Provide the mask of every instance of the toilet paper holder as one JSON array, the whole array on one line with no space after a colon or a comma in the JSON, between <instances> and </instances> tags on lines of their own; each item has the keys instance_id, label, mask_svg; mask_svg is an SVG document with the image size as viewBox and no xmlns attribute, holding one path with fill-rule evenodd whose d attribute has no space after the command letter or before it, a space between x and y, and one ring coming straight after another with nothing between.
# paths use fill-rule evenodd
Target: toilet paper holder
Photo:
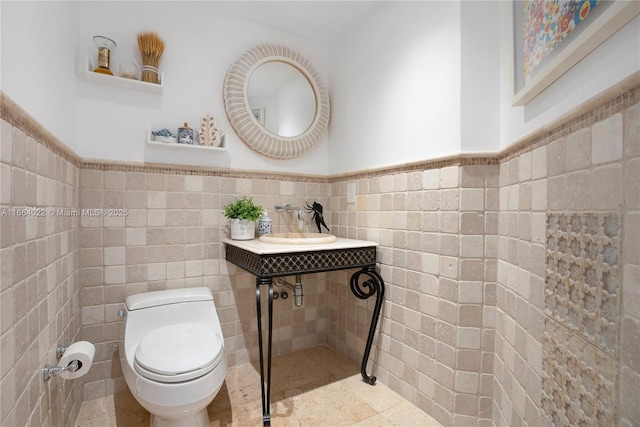
<instances>
[{"instance_id":1,"label":"toilet paper holder","mask_svg":"<svg viewBox=\"0 0 640 427\"><path fill-rule=\"evenodd\" d=\"M74 372L82 367L82 363L78 360L74 360L66 366L52 366L47 364L42 370L43 375L43 379L45 382L57 375L63 372ZM55 352L57 360L60 360L68 347L58 345Z\"/></svg>"}]
</instances>

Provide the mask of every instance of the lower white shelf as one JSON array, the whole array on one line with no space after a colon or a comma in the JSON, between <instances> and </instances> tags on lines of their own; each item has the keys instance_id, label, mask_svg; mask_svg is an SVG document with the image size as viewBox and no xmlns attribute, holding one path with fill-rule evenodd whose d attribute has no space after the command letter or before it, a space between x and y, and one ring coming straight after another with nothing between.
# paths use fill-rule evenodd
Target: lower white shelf
<instances>
[{"instance_id":1,"label":"lower white shelf","mask_svg":"<svg viewBox=\"0 0 640 427\"><path fill-rule=\"evenodd\" d=\"M187 150L192 150L209 152L222 151L226 151L226 137L224 134L222 137L222 142L220 146L207 146L196 144L186 144L174 142L165 142L153 141L151 131L152 130L148 129L146 142L148 146L159 147L168 149Z\"/></svg>"}]
</instances>

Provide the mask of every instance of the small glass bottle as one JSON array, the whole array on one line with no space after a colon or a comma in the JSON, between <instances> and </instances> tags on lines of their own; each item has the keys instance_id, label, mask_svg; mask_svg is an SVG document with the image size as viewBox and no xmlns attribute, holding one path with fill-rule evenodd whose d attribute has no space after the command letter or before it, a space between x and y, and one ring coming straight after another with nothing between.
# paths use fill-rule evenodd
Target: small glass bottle
<instances>
[{"instance_id":1,"label":"small glass bottle","mask_svg":"<svg viewBox=\"0 0 640 427\"><path fill-rule=\"evenodd\" d=\"M272 221L271 219L268 215L268 211L266 208L263 212L263 216L260 219L258 223L258 232L259 236L272 233Z\"/></svg>"},{"instance_id":2,"label":"small glass bottle","mask_svg":"<svg viewBox=\"0 0 640 427\"><path fill-rule=\"evenodd\" d=\"M131 62L122 62L119 67L119 77L126 78L135 80L139 80L139 71L138 67L135 63Z\"/></svg>"}]
</instances>

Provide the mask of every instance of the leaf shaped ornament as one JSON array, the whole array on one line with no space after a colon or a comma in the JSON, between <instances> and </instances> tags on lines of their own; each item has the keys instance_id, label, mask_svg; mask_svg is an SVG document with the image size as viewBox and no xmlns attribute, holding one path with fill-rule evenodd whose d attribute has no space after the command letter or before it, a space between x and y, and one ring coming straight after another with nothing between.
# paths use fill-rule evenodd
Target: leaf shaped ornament
<instances>
[{"instance_id":1,"label":"leaf shaped ornament","mask_svg":"<svg viewBox=\"0 0 640 427\"><path fill-rule=\"evenodd\" d=\"M198 133L200 137L200 141L201 145L210 146L217 146L219 142L218 134L220 130L217 126L215 118L208 114L202 118L202 127L198 129Z\"/></svg>"}]
</instances>

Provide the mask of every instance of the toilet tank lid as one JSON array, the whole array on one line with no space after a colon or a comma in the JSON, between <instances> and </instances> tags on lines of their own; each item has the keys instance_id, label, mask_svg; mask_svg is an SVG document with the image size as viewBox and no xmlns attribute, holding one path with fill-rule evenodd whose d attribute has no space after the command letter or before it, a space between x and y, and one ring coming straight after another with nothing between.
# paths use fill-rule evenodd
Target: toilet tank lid
<instances>
[{"instance_id":1,"label":"toilet tank lid","mask_svg":"<svg viewBox=\"0 0 640 427\"><path fill-rule=\"evenodd\" d=\"M187 288L156 291L149 292L132 295L126 298L125 303L128 310L130 311L170 304L213 300L212 294L209 288L199 287L201 288Z\"/></svg>"}]
</instances>

